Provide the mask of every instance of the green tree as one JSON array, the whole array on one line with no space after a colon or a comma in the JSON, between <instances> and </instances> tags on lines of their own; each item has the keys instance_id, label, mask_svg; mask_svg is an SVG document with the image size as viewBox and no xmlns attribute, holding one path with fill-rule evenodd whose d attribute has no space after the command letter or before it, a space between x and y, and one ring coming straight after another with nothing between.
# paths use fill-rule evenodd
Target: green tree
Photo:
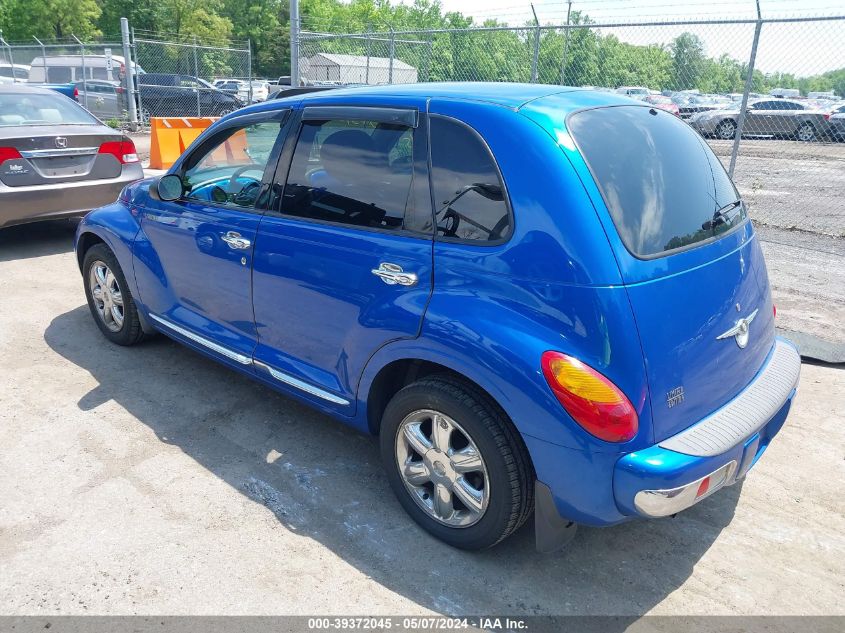
<instances>
[{"instance_id":1,"label":"green tree","mask_svg":"<svg viewBox=\"0 0 845 633\"><path fill-rule=\"evenodd\" d=\"M672 58L672 76L671 87L677 90L692 89L698 87L699 82L706 57L702 40L695 34L685 32L673 40L669 47Z\"/></svg>"},{"instance_id":2,"label":"green tree","mask_svg":"<svg viewBox=\"0 0 845 633\"><path fill-rule=\"evenodd\" d=\"M46 39L58 39L75 35L83 40L97 37L100 33L96 23L102 12L96 0L3 0L3 9L0 13L0 27L3 31L4 38L10 41L19 40L31 40L33 36Z\"/></svg>"}]
</instances>

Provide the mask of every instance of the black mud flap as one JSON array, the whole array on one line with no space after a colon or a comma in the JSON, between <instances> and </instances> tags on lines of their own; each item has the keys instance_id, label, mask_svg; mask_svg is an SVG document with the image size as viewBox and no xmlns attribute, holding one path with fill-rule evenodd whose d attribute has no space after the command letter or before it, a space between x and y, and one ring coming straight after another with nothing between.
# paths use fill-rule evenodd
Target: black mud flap
<instances>
[{"instance_id":1,"label":"black mud flap","mask_svg":"<svg viewBox=\"0 0 845 633\"><path fill-rule=\"evenodd\" d=\"M551 553L563 549L575 536L577 529L577 523L561 518L557 510L550 489L543 483L535 481L535 529L536 549L542 553Z\"/></svg>"}]
</instances>

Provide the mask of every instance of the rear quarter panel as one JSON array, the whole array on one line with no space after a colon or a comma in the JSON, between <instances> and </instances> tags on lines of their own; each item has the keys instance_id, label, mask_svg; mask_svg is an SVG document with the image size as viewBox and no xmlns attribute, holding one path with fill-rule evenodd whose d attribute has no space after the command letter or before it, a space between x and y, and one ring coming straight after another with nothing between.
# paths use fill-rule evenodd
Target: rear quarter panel
<instances>
[{"instance_id":1,"label":"rear quarter panel","mask_svg":"<svg viewBox=\"0 0 845 633\"><path fill-rule=\"evenodd\" d=\"M502 245L490 246L435 241L435 283L419 340L386 347L374 356L363 375L359 394L366 396L370 382L380 366L400 358L420 358L443 364L477 382L500 403L521 433L580 451L618 454L649 444L652 434L642 353L632 313L611 249L595 211L579 179L553 137L530 120L511 109L461 101L432 100L429 112L454 117L474 127L488 144L500 167L514 212L514 229L511 239ZM544 351L552 349L576 356L610 378L626 393L641 417L640 433L627 444L610 444L591 436L571 419L554 396L541 373L540 357Z\"/></svg>"}]
</instances>

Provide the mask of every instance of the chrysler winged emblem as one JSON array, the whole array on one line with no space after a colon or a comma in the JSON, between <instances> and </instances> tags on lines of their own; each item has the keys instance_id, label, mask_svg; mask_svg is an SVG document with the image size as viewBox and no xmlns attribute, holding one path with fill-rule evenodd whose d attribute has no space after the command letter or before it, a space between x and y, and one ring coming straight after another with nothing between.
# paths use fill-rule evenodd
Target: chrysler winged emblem
<instances>
[{"instance_id":1,"label":"chrysler winged emblem","mask_svg":"<svg viewBox=\"0 0 845 633\"><path fill-rule=\"evenodd\" d=\"M750 324L754 319L758 312L757 308L745 318L738 319L733 327L716 337L719 340L734 337L737 345L742 349L746 347L749 337L749 328Z\"/></svg>"}]
</instances>

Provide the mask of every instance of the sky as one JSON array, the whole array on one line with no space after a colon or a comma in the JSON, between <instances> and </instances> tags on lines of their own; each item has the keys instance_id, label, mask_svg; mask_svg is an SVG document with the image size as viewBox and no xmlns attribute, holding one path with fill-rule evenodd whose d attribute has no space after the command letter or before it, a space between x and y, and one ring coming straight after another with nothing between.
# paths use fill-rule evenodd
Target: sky
<instances>
[{"instance_id":1,"label":"sky","mask_svg":"<svg viewBox=\"0 0 845 633\"><path fill-rule=\"evenodd\" d=\"M763 25L755 67L765 72L781 71L806 76L845 67L845 20ZM619 22L655 22L675 20L705 20L754 19L756 15L755 0L572 0L572 9L586 12L596 23ZM754 30L753 25L709 25L692 28L660 26L611 28L604 32L612 32L624 41L636 44L667 43L683 31L695 32L703 40L708 56L717 57L725 53L736 59L747 60L750 53ZM477 22L492 18L513 25L523 25L533 19L530 2L517 0L440 0L445 11L457 11L475 18ZM763 18L782 18L820 16L845 16L845 0L760 0ZM533 0L540 24L564 24L566 20L567 0ZM392 0L409 4L414 0Z\"/></svg>"}]
</instances>

